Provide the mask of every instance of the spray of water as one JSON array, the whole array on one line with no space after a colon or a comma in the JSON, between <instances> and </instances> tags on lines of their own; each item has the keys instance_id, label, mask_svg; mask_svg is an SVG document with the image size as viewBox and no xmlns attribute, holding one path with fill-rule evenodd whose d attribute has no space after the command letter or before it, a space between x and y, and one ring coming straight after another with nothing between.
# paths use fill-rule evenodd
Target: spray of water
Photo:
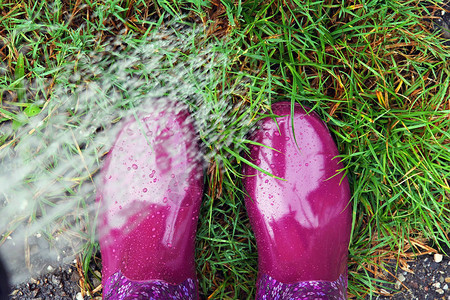
<instances>
[{"instance_id":1,"label":"spray of water","mask_svg":"<svg viewBox=\"0 0 450 300\"><path fill-rule=\"evenodd\" d=\"M0 128L1 134L12 136L0 149L0 252L7 262L15 283L25 280L32 274L46 272L56 265L71 261L87 241L95 240L95 219L98 214L98 206L94 200L97 186L96 173L101 168L104 155L108 152L122 124L121 120L135 117L139 114L161 109L179 109L181 103L191 111L192 119L205 148L199 160L207 162L216 154L215 150L236 145L243 140L245 133L243 129L251 125L251 116L240 117L235 113L242 105L232 105L230 100L231 94L242 93L241 87L225 91L219 79L228 63L226 55L220 54L218 45L202 43L202 35L192 28L175 24L150 35L145 42L137 42L131 37L120 36L103 46L103 50L73 58L73 62L60 70L50 97L46 98L49 83L35 81L28 89L41 90L41 99L35 103L43 110L36 116L22 120L24 124L17 131L11 123L3 123Z\"/></svg>"}]
</instances>

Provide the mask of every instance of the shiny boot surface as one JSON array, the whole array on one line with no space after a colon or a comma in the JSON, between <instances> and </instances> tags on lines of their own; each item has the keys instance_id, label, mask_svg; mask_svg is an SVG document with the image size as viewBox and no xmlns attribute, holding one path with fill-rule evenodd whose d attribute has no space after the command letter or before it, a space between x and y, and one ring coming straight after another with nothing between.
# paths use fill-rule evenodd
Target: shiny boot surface
<instances>
[{"instance_id":1,"label":"shiny boot surface","mask_svg":"<svg viewBox=\"0 0 450 300\"><path fill-rule=\"evenodd\" d=\"M185 110L175 111L159 111L128 120L118 135L102 169L97 198L100 203L99 225L98 225L103 266L102 273L105 299L129 299L117 297L117 291L128 284L128 294L137 289L145 290L142 285L157 284L167 286L169 290L185 284L190 293L197 293L197 284L194 260L194 244L200 203L202 198L203 172L199 160L199 156L194 129ZM189 295L181 299L193 299L198 296Z\"/></svg>"},{"instance_id":2,"label":"shiny boot surface","mask_svg":"<svg viewBox=\"0 0 450 300\"><path fill-rule=\"evenodd\" d=\"M246 205L250 220L257 242L259 257L259 273L257 299L276 299L266 296L275 290L297 292L306 296L312 283L312 289L326 290L330 297L322 299L342 299L346 297L348 248L351 228L350 193L347 178L338 171L344 167L336 157L339 153L335 144L324 122L314 113L309 114L298 104L294 105L293 119L291 113L291 103L282 102L272 105L273 113L282 117L276 118L276 122L271 118L264 119L261 124L261 128L255 132L252 139L268 147L252 146L249 159L256 165L283 180L271 177L248 165L244 166L244 185L247 192ZM289 299L294 294L286 292L286 296L278 299ZM322 295L312 294L312 299ZM310 299L306 297L297 299Z\"/></svg>"}]
</instances>

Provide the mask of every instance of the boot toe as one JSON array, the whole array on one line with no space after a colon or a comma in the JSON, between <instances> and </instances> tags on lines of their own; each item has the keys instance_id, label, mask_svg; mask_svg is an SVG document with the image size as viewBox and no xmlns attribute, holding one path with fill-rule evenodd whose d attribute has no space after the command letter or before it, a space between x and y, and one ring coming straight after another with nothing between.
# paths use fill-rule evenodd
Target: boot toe
<instances>
[{"instance_id":1,"label":"boot toe","mask_svg":"<svg viewBox=\"0 0 450 300\"><path fill-rule=\"evenodd\" d=\"M259 257L259 271L285 283L292 283L309 280L320 280L333 281L346 271L351 219L349 207L350 192L347 180L339 171L343 167L339 162L337 148L324 122L314 113L308 113L297 103L291 116L291 103L276 103L272 107L273 113L280 116L275 122L271 117L262 120L261 129L254 134L253 140L269 147L253 146L250 153L250 160L259 167L284 180L273 178L249 166L244 166L244 183L247 193L246 206L257 241Z\"/></svg>"},{"instance_id":2,"label":"boot toe","mask_svg":"<svg viewBox=\"0 0 450 300\"><path fill-rule=\"evenodd\" d=\"M132 119L125 123L106 159L105 163L100 173L100 181L97 197L101 207L98 226L103 264L103 279L107 279L113 274L119 271L129 279L138 281L153 280L162 280L170 283L177 284L189 278L195 278L194 251L195 234L200 203L202 196L202 166L197 162L199 154L187 113L178 113L167 111L163 111Z\"/></svg>"}]
</instances>

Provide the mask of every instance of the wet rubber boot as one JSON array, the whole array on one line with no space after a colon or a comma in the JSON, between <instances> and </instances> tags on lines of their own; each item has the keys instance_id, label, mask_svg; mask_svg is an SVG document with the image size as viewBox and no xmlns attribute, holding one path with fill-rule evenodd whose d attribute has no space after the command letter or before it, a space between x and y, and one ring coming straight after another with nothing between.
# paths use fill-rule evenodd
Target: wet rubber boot
<instances>
[{"instance_id":1,"label":"wet rubber boot","mask_svg":"<svg viewBox=\"0 0 450 300\"><path fill-rule=\"evenodd\" d=\"M257 242L259 261L259 269L256 299L347 299L347 264L348 248L351 228L350 193L348 181L339 170L343 168L339 161L337 148L324 122L314 113L307 114L301 106L296 104L291 118L291 104L287 102L273 104L272 110L275 115L283 116L275 119L267 118L262 121L262 127L255 132L252 139L275 150L260 146L253 146L249 159L259 167L284 180L273 178L247 165L244 169L244 185L248 194L246 198L246 207Z\"/></svg>"},{"instance_id":2,"label":"wet rubber boot","mask_svg":"<svg viewBox=\"0 0 450 300\"><path fill-rule=\"evenodd\" d=\"M97 196L101 209L98 228L103 267L102 271L103 299L198 299L196 274L194 261L195 237L200 203L202 198L203 170L200 164L195 132L185 109L172 109L164 112L164 110L129 120L123 125L101 171L101 180Z\"/></svg>"}]
</instances>

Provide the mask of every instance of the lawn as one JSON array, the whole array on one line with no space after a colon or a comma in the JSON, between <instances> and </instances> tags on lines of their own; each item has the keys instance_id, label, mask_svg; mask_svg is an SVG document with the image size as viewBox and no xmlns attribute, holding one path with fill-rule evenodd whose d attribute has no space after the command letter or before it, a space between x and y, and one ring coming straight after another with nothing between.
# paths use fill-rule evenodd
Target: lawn
<instances>
[{"instance_id":1,"label":"lawn","mask_svg":"<svg viewBox=\"0 0 450 300\"><path fill-rule=\"evenodd\" d=\"M23 261L24 269L32 270L40 264L35 262L78 258L83 292L98 296L102 292L92 283L101 264L95 234L97 174L119 128L118 122L165 96L188 105L198 131L205 163L205 192L198 226L196 259L201 296L210 299L254 299L257 268L257 248L245 209L241 170L250 132L256 128L258 120L270 114L270 104L279 101L298 102L316 112L325 120L337 143L352 190L353 229L349 253L349 295L358 299L380 293L379 283L388 280L382 272L387 262L394 261L400 269L417 255L439 252L449 248L450 216L450 78L449 74L450 48L433 28L432 16L440 11L442 1L381 1L217 0L101 0L7 1L0 2L0 235L0 249L8 247L8 241L15 240L19 249L7 259Z\"/></svg>"}]
</instances>

